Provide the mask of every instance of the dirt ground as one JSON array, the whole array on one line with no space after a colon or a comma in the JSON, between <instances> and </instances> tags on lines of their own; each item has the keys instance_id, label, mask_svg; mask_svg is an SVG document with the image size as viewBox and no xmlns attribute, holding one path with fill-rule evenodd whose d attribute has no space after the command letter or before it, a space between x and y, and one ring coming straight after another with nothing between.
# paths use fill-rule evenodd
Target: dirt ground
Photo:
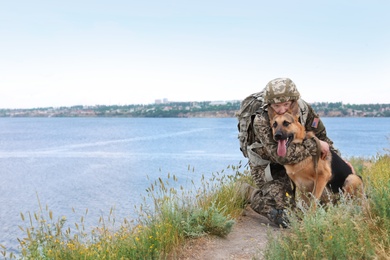
<instances>
[{"instance_id":1,"label":"dirt ground","mask_svg":"<svg viewBox=\"0 0 390 260\"><path fill-rule=\"evenodd\" d=\"M244 212L243 216L236 220L231 233L226 238L214 237L206 237L192 240L187 243L175 259L185 260L189 259L202 260L209 260L232 259L236 260L257 259L264 259L264 255L263 253L267 241L268 233L275 234L282 231L277 227L269 222L267 218L263 217L247 207Z\"/></svg>"}]
</instances>

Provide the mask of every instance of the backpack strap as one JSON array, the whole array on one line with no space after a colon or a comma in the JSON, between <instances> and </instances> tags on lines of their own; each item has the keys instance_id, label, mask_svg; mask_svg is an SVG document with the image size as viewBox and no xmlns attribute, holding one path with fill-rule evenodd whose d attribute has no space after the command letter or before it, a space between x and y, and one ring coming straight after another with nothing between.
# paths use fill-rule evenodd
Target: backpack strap
<instances>
[{"instance_id":1,"label":"backpack strap","mask_svg":"<svg viewBox=\"0 0 390 260\"><path fill-rule=\"evenodd\" d=\"M265 179L266 181L270 181L274 179L273 178L271 174L270 163L270 161L262 158L254 151L254 149L259 148L263 146L262 144L258 142L255 142L249 146L248 147L247 151L248 155L248 158L252 165L257 166L265 166L266 164L266 167L264 171L265 175Z\"/></svg>"},{"instance_id":2,"label":"backpack strap","mask_svg":"<svg viewBox=\"0 0 390 260\"><path fill-rule=\"evenodd\" d=\"M254 165L257 166L261 166L269 164L271 162L268 160L266 160L260 157L260 155L254 151L254 149L263 147L263 145L262 144L258 142L254 142L253 144L249 145L247 149L248 157L249 161Z\"/></svg>"},{"instance_id":3,"label":"backpack strap","mask_svg":"<svg viewBox=\"0 0 390 260\"><path fill-rule=\"evenodd\" d=\"M302 99L298 99L298 105L300 109L300 121L301 121L300 123L304 126L306 125L306 121L308 116L308 106Z\"/></svg>"}]
</instances>

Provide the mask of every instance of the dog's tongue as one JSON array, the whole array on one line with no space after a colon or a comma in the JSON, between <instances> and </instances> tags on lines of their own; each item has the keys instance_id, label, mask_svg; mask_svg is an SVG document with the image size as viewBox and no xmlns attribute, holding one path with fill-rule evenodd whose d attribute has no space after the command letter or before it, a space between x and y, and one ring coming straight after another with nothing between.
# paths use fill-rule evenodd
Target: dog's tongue
<instances>
[{"instance_id":1,"label":"dog's tongue","mask_svg":"<svg viewBox=\"0 0 390 260\"><path fill-rule=\"evenodd\" d=\"M278 141L278 145L277 152L278 156L285 157L287 152L286 149L286 144L287 140L285 138L284 140L280 140Z\"/></svg>"}]
</instances>

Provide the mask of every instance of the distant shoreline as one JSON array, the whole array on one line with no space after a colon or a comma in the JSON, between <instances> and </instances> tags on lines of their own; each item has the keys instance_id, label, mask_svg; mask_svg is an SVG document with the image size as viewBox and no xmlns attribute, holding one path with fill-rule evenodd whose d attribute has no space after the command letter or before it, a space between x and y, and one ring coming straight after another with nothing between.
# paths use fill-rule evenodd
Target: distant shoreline
<instances>
[{"instance_id":1,"label":"distant shoreline","mask_svg":"<svg viewBox=\"0 0 390 260\"><path fill-rule=\"evenodd\" d=\"M13 115L8 116L0 115L0 118L236 118L235 113L237 112L225 111L219 111L215 112L209 112L191 113L187 113L181 114L177 116L139 116L117 115ZM325 115L322 113L318 113L319 117L324 118L374 118L372 117L381 118L386 118L389 116L361 116L353 115L355 116L343 115Z\"/></svg>"},{"instance_id":2,"label":"distant shoreline","mask_svg":"<svg viewBox=\"0 0 390 260\"><path fill-rule=\"evenodd\" d=\"M121 106L117 105L105 106L107 105L85 106L80 105L69 107L52 107L24 109L0 109L0 117L106 117L153 118L220 118L235 117L240 108L241 101L217 102L203 101L205 102L175 102L144 105L127 105ZM365 105L343 104L342 102L330 103L316 103L310 104L314 110L321 117L390 117L390 104L369 104Z\"/></svg>"}]
</instances>

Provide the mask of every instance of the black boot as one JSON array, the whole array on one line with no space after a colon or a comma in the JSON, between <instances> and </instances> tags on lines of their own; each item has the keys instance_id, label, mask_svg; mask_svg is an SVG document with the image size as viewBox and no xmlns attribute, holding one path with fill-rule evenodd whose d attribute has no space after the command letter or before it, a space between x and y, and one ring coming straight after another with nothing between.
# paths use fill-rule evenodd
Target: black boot
<instances>
[{"instance_id":1,"label":"black boot","mask_svg":"<svg viewBox=\"0 0 390 260\"><path fill-rule=\"evenodd\" d=\"M280 227L285 228L287 228L289 223L285 210L279 209L272 209L269 213L269 219L274 222L274 223Z\"/></svg>"}]
</instances>

